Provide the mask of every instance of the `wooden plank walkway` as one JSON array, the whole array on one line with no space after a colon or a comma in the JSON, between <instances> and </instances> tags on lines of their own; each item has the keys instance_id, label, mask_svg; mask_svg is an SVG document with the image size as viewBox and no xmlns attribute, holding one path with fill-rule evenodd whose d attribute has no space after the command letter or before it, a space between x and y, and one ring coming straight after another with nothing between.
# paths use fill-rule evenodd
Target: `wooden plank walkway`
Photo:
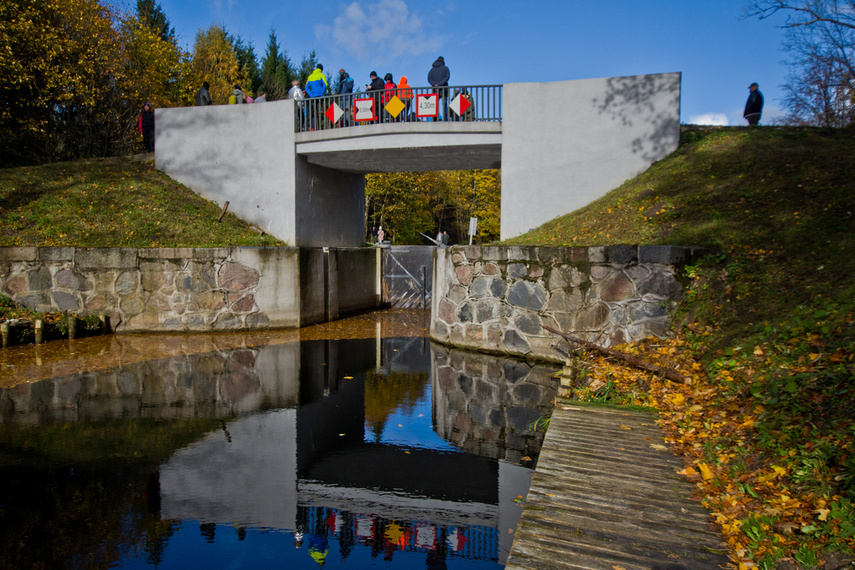
<instances>
[{"instance_id":1,"label":"wooden plank walkway","mask_svg":"<svg viewBox=\"0 0 855 570\"><path fill-rule=\"evenodd\" d=\"M724 545L708 513L699 502L689 500L694 486L675 472L685 466L664 447L661 431L651 413L558 402L552 417L505 569L674 570L699 570L731 568Z\"/></svg>"}]
</instances>

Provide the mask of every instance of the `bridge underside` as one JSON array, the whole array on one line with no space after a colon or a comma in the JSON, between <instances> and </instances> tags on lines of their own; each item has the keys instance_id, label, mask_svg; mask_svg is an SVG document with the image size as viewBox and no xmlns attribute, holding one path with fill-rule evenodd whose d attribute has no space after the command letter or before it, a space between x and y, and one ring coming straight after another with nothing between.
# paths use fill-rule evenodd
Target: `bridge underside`
<instances>
[{"instance_id":1,"label":"bridge underside","mask_svg":"<svg viewBox=\"0 0 855 570\"><path fill-rule=\"evenodd\" d=\"M415 172L447 170L496 169L501 168L501 144L494 145L397 148L398 149L371 149L325 152L297 152L307 158L309 163L346 172L357 173L370 173Z\"/></svg>"},{"instance_id":2,"label":"bridge underside","mask_svg":"<svg viewBox=\"0 0 855 570\"><path fill-rule=\"evenodd\" d=\"M347 128L307 132L296 135L296 153L306 158L312 164L350 173L397 172L414 172L444 170L494 169L501 168L502 140L502 126L499 122L489 123L442 123L440 127L435 123L417 122L413 123L398 123L362 126L357 129Z\"/></svg>"}]
</instances>

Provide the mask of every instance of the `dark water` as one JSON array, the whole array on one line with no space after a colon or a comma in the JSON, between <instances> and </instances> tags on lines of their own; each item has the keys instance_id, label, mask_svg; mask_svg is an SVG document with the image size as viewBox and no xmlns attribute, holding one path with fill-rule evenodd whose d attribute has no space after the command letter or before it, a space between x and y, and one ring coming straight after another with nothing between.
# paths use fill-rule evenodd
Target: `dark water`
<instances>
[{"instance_id":1,"label":"dark water","mask_svg":"<svg viewBox=\"0 0 855 570\"><path fill-rule=\"evenodd\" d=\"M501 568L507 556L542 439L530 424L551 411L556 381L549 376L553 370L506 359L455 351L415 338L295 342L165 358L97 372L85 372L0 390L0 568L35 568Z\"/></svg>"}]
</instances>

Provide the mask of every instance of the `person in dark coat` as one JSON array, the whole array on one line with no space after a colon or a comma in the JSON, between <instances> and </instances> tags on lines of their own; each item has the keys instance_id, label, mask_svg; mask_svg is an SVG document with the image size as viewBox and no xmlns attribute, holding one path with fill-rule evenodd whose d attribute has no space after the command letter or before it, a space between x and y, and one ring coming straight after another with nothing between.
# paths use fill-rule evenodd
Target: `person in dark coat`
<instances>
[{"instance_id":1,"label":"person in dark coat","mask_svg":"<svg viewBox=\"0 0 855 570\"><path fill-rule=\"evenodd\" d=\"M371 71L370 74L371 83L366 86L366 90L370 92L374 100L374 112L375 120L379 119L381 107L380 108L381 100L381 95L385 88L385 82L381 79L380 79L375 71Z\"/></svg>"},{"instance_id":2,"label":"person in dark coat","mask_svg":"<svg viewBox=\"0 0 855 570\"><path fill-rule=\"evenodd\" d=\"M436 89L436 91L439 95L439 101L443 119L447 120L448 116L447 99L448 94L447 89L450 78L450 70L445 64L443 56L439 56L436 61L432 64L432 67L427 76L428 84Z\"/></svg>"},{"instance_id":3,"label":"person in dark coat","mask_svg":"<svg viewBox=\"0 0 855 570\"><path fill-rule=\"evenodd\" d=\"M155 120L153 108L151 103L146 102L140 115L139 122L139 130L143 136L143 141L146 152L150 153L154 152L155 144Z\"/></svg>"},{"instance_id":4,"label":"person in dark coat","mask_svg":"<svg viewBox=\"0 0 855 570\"><path fill-rule=\"evenodd\" d=\"M209 83L206 81L204 81L202 87L196 92L195 97L195 104L198 106L203 106L212 105L212 99L210 95L209 88Z\"/></svg>"},{"instance_id":5,"label":"person in dark coat","mask_svg":"<svg viewBox=\"0 0 855 570\"><path fill-rule=\"evenodd\" d=\"M759 85L755 82L749 86L750 93L745 106L744 117L748 122L750 126L757 126L761 117L764 103L764 99L762 94L759 90Z\"/></svg>"}]
</instances>

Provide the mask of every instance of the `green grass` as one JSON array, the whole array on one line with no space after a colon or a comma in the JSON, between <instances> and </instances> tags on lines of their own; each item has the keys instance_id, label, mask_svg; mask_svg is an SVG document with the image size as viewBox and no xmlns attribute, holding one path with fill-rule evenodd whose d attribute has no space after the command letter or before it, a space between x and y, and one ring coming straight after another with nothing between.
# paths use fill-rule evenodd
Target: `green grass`
<instances>
[{"instance_id":1,"label":"green grass","mask_svg":"<svg viewBox=\"0 0 855 570\"><path fill-rule=\"evenodd\" d=\"M263 236L251 229L249 224L228 213L217 223L222 208L154 169L153 162L142 162L126 158L59 163L32 167L0 169L0 246L157 247L201 247L285 245L269 236Z\"/></svg>"},{"instance_id":2,"label":"green grass","mask_svg":"<svg viewBox=\"0 0 855 570\"><path fill-rule=\"evenodd\" d=\"M702 462L715 470L715 478L698 482L706 504L717 514L735 562L753 562L761 568L775 568L780 558L789 557L808 567L838 549L852 557L855 546L855 277L855 131L791 128L701 130L684 133L677 151L595 202L506 243L559 246L631 244L666 244L713 247L718 252L685 269L686 292L672 331L683 361L699 366L698 382L690 388L665 385L658 394L662 425L673 426L672 438L691 466ZM636 384L609 385L610 401L637 400ZM685 406L663 405L666 394L682 394ZM642 346L625 348L655 358L655 349Z\"/></svg>"}]
</instances>

